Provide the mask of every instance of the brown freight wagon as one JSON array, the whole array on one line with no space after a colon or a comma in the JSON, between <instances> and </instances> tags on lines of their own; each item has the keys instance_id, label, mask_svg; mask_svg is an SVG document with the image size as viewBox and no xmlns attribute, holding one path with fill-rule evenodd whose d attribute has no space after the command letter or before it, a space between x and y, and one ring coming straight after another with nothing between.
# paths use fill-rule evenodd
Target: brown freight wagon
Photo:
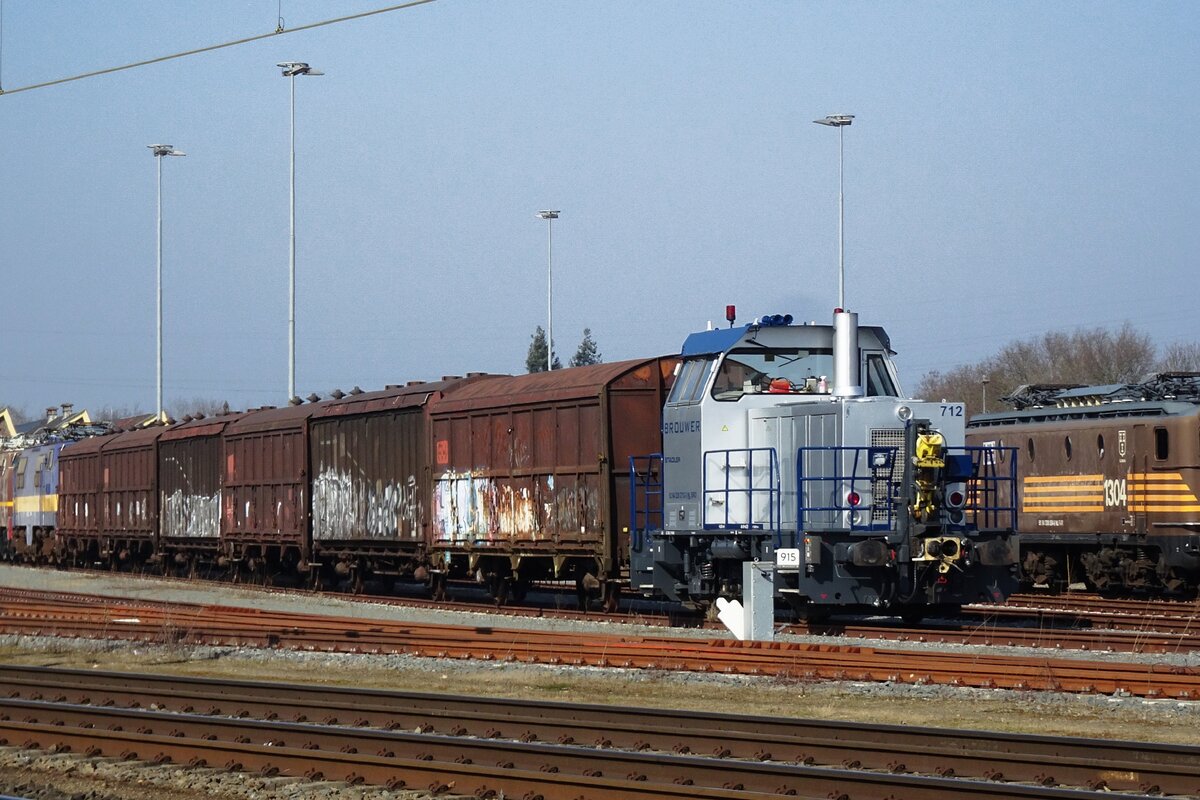
<instances>
[{"instance_id":1,"label":"brown freight wagon","mask_svg":"<svg viewBox=\"0 0 1200 800\"><path fill-rule=\"evenodd\" d=\"M280 573L297 573L303 577L310 576L310 537L308 439L310 418L317 409L315 404L253 410L224 428L224 483L221 494L221 545L234 573L257 579Z\"/></svg>"},{"instance_id":2,"label":"brown freight wagon","mask_svg":"<svg viewBox=\"0 0 1200 800\"><path fill-rule=\"evenodd\" d=\"M618 587L627 579L629 510L629 456L661 451L661 411L677 360L671 357L627 361L482 381L452 391L430 410L433 424L433 502L430 544L436 590L447 577L471 576L487 584L499 601L511 593L519 599L533 580L574 580L582 602L588 589L604 587L606 603L615 603Z\"/></svg>"},{"instance_id":3,"label":"brown freight wagon","mask_svg":"<svg viewBox=\"0 0 1200 800\"><path fill-rule=\"evenodd\" d=\"M63 448L60 459L58 554L73 563L106 563L111 566L143 564L151 560L156 550L158 505L157 478L157 442L164 429L153 428L91 438Z\"/></svg>"},{"instance_id":4,"label":"brown freight wagon","mask_svg":"<svg viewBox=\"0 0 1200 800\"><path fill-rule=\"evenodd\" d=\"M164 570L192 574L201 565L220 565L223 559L220 550L220 536L222 493L226 460L223 433L228 426L243 418L244 414L226 414L202 418L175 425L163 432L159 440L159 471L160 549L167 562L163 564Z\"/></svg>"},{"instance_id":5,"label":"brown freight wagon","mask_svg":"<svg viewBox=\"0 0 1200 800\"><path fill-rule=\"evenodd\" d=\"M66 446L60 454L59 505L57 524L57 556L70 564L82 564L86 561L96 561L98 557L102 526L100 497L102 484L101 448L112 436L99 436Z\"/></svg>"},{"instance_id":6,"label":"brown freight wagon","mask_svg":"<svg viewBox=\"0 0 1200 800\"><path fill-rule=\"evenodd\" d=\"M313 562L320 567L318 581L350 578L357 590L368 577L391 583L396 577L413 575L423 580L430 506L429 413L445 394L485 376L473 374L465 378L445 378L437 382L414 382L380 391L352 394L319 404L311 420L310 443Z\"/></svg>"}]
</instances>

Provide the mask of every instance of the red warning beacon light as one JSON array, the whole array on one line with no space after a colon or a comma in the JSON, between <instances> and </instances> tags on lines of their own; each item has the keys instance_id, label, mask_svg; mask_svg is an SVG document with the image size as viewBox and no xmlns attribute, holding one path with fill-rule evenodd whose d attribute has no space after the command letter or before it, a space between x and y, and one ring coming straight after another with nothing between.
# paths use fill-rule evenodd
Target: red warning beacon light
<instances>
[{"instance_id":1,"label":"red warning beacon light","mask_svg":"<svg viewBox=\"0 0 1200 800\"><path fill-rule=\"evenodd\" d=\"M735 305L726 305L726 318L729 323L730 327L733 327L736 319L736 309Z\"/></svg>"}]
</instances>

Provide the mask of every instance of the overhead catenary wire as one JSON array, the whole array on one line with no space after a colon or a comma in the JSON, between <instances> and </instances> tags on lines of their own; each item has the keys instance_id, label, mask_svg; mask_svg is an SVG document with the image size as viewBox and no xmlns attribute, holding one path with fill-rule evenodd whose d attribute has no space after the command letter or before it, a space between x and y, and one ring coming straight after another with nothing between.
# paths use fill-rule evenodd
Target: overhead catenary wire
<instances>
[{"instance_id":1,"label":"overhead catenary wire","mask_svg":"<svg viewBox=\"0 0 1200 800\"><path fill-rule=\"evenodd\" d=\"M130 63L5 90L0 84L0 96L35 90L123 71L249 43L289 33L294 33L414 7L434 2L436 0L410 0L406 2L364 12L316 22L287 29L282 28L282 16L277 30L261 34Z\"/></svg>"}]
</instances>

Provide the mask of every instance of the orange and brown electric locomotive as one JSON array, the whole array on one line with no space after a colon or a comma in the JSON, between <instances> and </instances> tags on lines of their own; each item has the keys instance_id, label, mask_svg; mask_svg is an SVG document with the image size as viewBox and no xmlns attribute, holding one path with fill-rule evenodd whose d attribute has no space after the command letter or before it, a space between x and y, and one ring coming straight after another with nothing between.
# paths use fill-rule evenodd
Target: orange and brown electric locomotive
<instances>
[{"instance_id":1,"label":"orange and brown electric locomotive","mask_svg":"<svg viewBox=\"0 0 1200 800\"><path fill-rule=\"evenodd\" d=\"M1017 447L1022 563L1025 580L1036 586L1085 588L1103 591L1194 593L1200 585L1200 373L1160 373L1139 384L1080 387L1033 385L1021 387L1009 398L1013 411L975 416L967 425L968 444Z\"/></svg>"}]
</instances>

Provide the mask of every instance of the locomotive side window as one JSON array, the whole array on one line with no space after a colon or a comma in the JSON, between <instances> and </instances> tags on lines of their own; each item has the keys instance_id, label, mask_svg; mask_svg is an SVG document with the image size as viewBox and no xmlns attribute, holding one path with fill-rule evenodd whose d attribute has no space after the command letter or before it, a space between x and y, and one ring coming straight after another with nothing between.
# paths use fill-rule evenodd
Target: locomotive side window
<instances>
[{"instance_id":1,"label":"locomotive side window","mask_svg":"<svg viewBox=\"0 0 1200 800\"><path fill-rule=\"evenodd\" d=\"M1099 458L1103 458L1105 450L1105 444L1103 435L1097 435L1097 450Z\"/></svg>"},{"instance_id":2,"label":"locomotive side window","mask_svg":"<svg viewBox=\"0 0 1200 800\"><path fill-rule=\"evenodd\" d=\"M1167 429L1162 427L1156 427L1154 432L1155 444L1155 456L1157 460L1167 460L1169 453L1169 439Z\"/></svg>"},{"instance_id":3,"label":"locomotive side window","mask_svg":"<svg viewBox=\"0 0 1200 800\"><path fill-rule=\"evenodd\" d=\"M1027 449L1028 457L1031 462L1035 460L1035 449L1034 442L1032 438L1027 440Z\"/></svg>"},{"instance_id":4,"label":"locomotive side window","mask_svg":"<svg viewBox=\"0 0 1200 800\"><path fill-rule=\"evenodd\" d=\"M898 392L886 367L886 362L881 354L871 354L867 356L866 381L866 396L898 396Z\"/></svg>"},{"instance_id":5,"label":"locomotive side window","mask_svg":"<svg viewBox=\"0 0 1200 800\"><path fill-rule=\"evenodd\" d=\"M27 461L25 457L21 457L17 459L15 471L16 472L15 481L15 488L19 489L24 488L24 475Z\"/></svg>"},{"instance_id":6,"label":"locomotive side window","mask_svg":"<svg viewBox=\"0 0 1200 800\"><path fill-rule=\"evenodd\" d=\"M667 403L676 404L695 403L700 397L714 361L710 358L691 360L683 363L680 373L673 386Z\"/></svg>"},{"instance_id":7,"label":"locomotive side window","mask_svg":"<svg viewBox=\"0 0 1200 800\"><path fill-rule=\"evenodd\" d=\"M715 358L710 358L699 362L699 367L697 371L697 379L688 396L687 402L695 403L699 401L702 397L704 389L707 384L715 363Z\"/></svg>"},{"instance_id":8,"label":"locomotive side window","mask_svg":"<svg viewBox=\"0 0 1200 800\"><path fill-rule=\"evenodd\" d=\"M1072 442L1070 436L1066 436L1064 439L1064 447L1066 459L1069 461L1072 459L1073 453Z\"/></svg>"}]
</instances>

